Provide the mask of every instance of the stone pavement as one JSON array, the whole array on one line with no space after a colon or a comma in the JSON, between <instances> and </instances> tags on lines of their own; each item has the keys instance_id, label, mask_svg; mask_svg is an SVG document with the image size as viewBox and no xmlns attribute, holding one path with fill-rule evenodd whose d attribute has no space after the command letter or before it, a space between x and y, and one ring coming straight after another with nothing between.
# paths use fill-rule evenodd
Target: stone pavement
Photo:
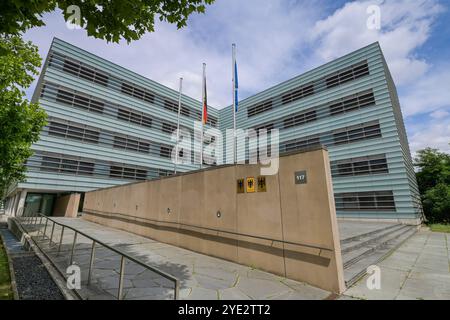
<instances>
[{"instance_id":1,"label":"stone pavement","mask_svg":"<svg viewBox=\"0 0 450 320\"><path fill-rule=\"evenodd\" d=\"M450 300L450 234L438 233L427 231L422 229L378 265L381 270L381 290L369 290L366 284L367 276L346 291L342 299L355 298L359 299L408 300Z\"/></svg>"},{"instance_id":2,"label":"stone pavement","mask_svg":"<svg viewBox=\"0 0 450 320\"><path fill-rule=\"evenodd\" d=\"M241 299L326 299L330 293L320 289L275 275L257 270L231 262L197 253L122 231L106 227L80 219L54 218L59 222L69 225L95 238L179 279L181 284L180 293L180 299L194 300L199 299L219 299L224 300ZM94 269L91 286L86 285L92 241L79 235L73 261L81 268L82 288L78 292L84 299L116 299L118 290L120 261L119 255L98 245L96 249ZM173 299L173 284L155 273L144 268L128 260L125 267L124 288L124 299ZM65 273L69 262L74 233L67 228L64 233L60 255L57 254L61 228L55 226L54 237L54 243L50 246L48 240L40 244L61 272ZM50 227L45 234L50 235Z\"/></svg>"}]
</instances>

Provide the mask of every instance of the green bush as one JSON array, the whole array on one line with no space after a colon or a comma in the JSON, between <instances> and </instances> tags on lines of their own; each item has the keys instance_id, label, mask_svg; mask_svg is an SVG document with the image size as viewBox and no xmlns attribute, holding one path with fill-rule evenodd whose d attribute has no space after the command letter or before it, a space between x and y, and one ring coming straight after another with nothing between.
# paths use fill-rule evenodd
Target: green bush
<instances>
[{"instance_id":1,"label":"green bush","mask_svg":"<svg viewBox=\"0 0 450 320\"><path fill-rule=\"evenodd\" d=\"M415 165L419 171L416 174L419 188L423 205L424 213L428 221L432 223L450 223L450 155L435 149L428 148L423 150L418 151L415 160Z\"/></svg>"},{"instance_id":2,"label":"green bush","mask_svg":"<svg viewBox=\"0 0 450 320\"><path fill-rule=\"evenodd\" d=\"M425 192L423 199L423 207L428 219L432 223L450 223L450 186L446 184L441 183Z\"/></svg>"}]
</instances>

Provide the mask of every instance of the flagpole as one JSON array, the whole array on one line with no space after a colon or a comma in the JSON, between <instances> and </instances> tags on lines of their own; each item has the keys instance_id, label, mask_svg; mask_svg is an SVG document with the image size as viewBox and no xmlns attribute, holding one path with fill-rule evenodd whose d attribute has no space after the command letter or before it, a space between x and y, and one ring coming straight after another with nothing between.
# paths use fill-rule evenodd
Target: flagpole
<instances>
[{"instance_id":1,"label":"flagpole","mask_svg":"<svg viewBox=\"0 0 450 320\"><path fill-rule=\"evenodd\" d=\"M201 130L201 134L200 153L200 167L202 170L203 166L203 144L204 124L205 110L204 106L205 100L206 91L205 93L206 81L206 63L203 63L203 76L202 95L202 115L201 124L202 122Z\"/></svg>"},{"instance_id":2,"label":"flagpole","mask_svg":"<svg viewBox=\"0 0 450 320\"><path fill-rule=\"evenodd\" d=\"M179 86L179 95L178 108L177 127L177 133L176 144L175 167L174 171L176 175L177 173L177 168L179 153L179 148L178 148L180 133L180 121L181 109L182 91L182 87L183 79L181 76Z\"/></svg>"},{"instance_id":3,"label":"flagpole","mask_svg":"<svg viewBox=\"0 0 450 320\"><path fill-rule=\"evenodd\" d=\"M237 162L237 158L236 137L236 89L235 84L236 86L236 76L235 72L236 64L236 45L232 43L232 88L233 96L232 94L233 100L233 152L234 160L233 158L235 165Z\"/></svg>"}]
</instances>

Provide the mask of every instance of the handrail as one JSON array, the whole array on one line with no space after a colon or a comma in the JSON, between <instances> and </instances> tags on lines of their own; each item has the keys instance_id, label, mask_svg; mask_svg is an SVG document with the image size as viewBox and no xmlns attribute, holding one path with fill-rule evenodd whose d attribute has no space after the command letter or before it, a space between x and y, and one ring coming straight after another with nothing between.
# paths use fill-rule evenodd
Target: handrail
<instances>
[{"instance_id":1,"label":"handrail","mask_svg":"<svg viewBox=\"0 0 450 320\"><path fill-rule=\"evenodd\" d=\"M70 264L73 264L73 257L76 244L77 236L79 234L93 241L91 251L90 263L88 279L88 284L90 283L93 267L94 269L95 253L95 245L98 244L116 253L121 256L121 263L119 283L118 298L120 301L123 297L123 282L125 266L125 259L135 263L165 278L174 283L174 300L179 299L179 280L175 277L169 274L143 262L118 249L115 248L85 233L65 224L58 222L51 218L38 212L37 215L25 216L16 217L20 219L30 220L33 225L37 224L38 217L40 217L40 225L42 222L42 218L46 219L42 238L47 237L46 232L49 220L53 223L50 238L50 245L52 244L55 224L56 225L62 226L61 235L58 250L59 254L62 243L62 238L64 234L64 227L75 232L71 250ZM39 228L38 235L41 232Z\"/></svg>"},{"instance_id":2,"label":"handrail","mask_svg":"<svg viewBox=\"0 0 450 320\"><path fill-rule=\"evenodd\" d=\"M156 224L164 224L175 225L181 227L193 228L202 229L208 231L220 233L225 233L237 236L245 237L274 242L286 244L320 250L332 252L335 250L329 248L323 247L316 245L294 242L285 240L275 239L262 236L248 234L225 230L217 229L206 227L171 221L165 221L148 218L138 217L133 217L133 216L121 213L114 213L98 211L94 210L89 211L83 211L83 213L96 215L97 214L105 215L107 214L123 216L123 217L130 218L132 217L138 219L155 223Z\"/></svg>"}]
</instances>

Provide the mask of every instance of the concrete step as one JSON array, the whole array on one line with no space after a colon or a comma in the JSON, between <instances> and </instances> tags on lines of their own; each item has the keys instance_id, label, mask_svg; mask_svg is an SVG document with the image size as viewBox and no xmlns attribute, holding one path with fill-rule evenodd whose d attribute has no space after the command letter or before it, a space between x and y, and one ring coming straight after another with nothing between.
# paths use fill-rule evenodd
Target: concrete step
<instances>
[{"instance_id":1,"label":"concrete step","mask_svg":"<svg viewBox=\"0 0 450 320\"><path fill-rule=\"evenodd\" d=\"M408 230L409 230L410 226L403 225L399 228L396 228L395 231L383 233L382 236L375 237L371 240L365 240L363 246L359 246L354 250L348 251L342 254L342 257L344 268L345 269L349 267L373 252L379 249L387 243L394 240Z\"/></svg>"},{"instance_id":2,"label":"concrete step","mask_svg":"<svg viewBox=\"0 0 450 320\"><path fill-rule=\"evenodd\" d=\"M365 237L370 237L377 234L388 230L393 228L397 228L404 225L400 224L387 224L387 225L367 233L362 233L355 236L350 237L343 239L341 239L340 244L341 242L341 246L355 241L359 241L361 239Z\"/></svg>"},{"instance_id":3,"label":"concrete step","mask_svg":"<svg viewBox=\"0 0 450 320\"><path fill-rule=\"evenodd\" d=\"M403 229L409 226L399 224L391 227L378 230L369 234L362 235L354 238L352 241L348 241L342 245L341 241L341 251L343 255L350 252L357 250L363 247L368 246L372 244L376 244L380 240L391 234Z\"/></svg>"},{"instance_id":4,"label":"concrete step","mask_svg":"<svg viewBox=\"0 0 450 320\"><path fill-rule=\"evenodd\" d=\"M367 247L358 249L343 256L344 264L344 278L348 288L366 274L367 266L375 265L384 259L395 250L409 238L417 232L417 227L413 226L405 226L396 230L377 242L377 244L373 244Z\"/></svg>"}]
</instances>

